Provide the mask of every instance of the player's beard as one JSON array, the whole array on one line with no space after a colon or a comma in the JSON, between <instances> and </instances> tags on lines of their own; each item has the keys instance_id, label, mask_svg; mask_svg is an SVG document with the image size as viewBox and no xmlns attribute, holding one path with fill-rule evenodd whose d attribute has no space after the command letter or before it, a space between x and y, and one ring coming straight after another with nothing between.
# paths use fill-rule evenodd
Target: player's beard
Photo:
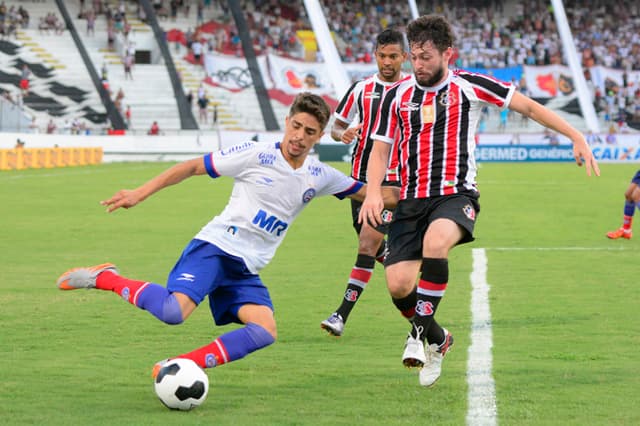
<instances>
[{"instance_id":1,"label":"player's beard","mask_svg":"<svg viewBox=\"0 0 640 426\"><path fill-rule=\"evenodd\" d=\"M432 77L426 80L420 80L416 79L419 85L423 86L424 87L432 87L436 85L443 79L445 70L444 66L441 66L433 75Z\"/></svg>"}]
</instances>

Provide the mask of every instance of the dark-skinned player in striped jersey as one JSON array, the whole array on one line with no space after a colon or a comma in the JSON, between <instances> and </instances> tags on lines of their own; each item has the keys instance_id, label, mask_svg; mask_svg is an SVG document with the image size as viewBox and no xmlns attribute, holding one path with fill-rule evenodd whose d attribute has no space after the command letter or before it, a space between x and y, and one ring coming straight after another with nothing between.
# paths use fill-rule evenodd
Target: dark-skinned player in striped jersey
<instances>
[{"instance_id":1,"label":"dark-skinned player in striped jersey","mask_svg":"<svg viewBox=\"0 0 640 426\"><path fill-rule=\"evenodd\" d=\"M366 173L369 155L373 146L372 131L383 95L393 84L408 76L402 72L402 65L407 59L404 36L399 30L388 28L376 36L375 56L378 72L370 77L355 82L344 95L334 114L335 119L330 133L334 140L353 145L351 176L362 182L368 181ZM353 226L358 236L358 249L356 261L350 273L346 288L340 305L327 319L321 322L321 328L335 336L341 336L349 315L364 291L372 276L376 260L383 264L386 253L386 243L384 239L388 229L388 222L392 219L393 211L386 209L383 213L384 223L376 227L359 223L357 219L362 202L352 200L351 207ZM397 173L397 157L392 155L385 179L384 185L399 185Z\"/></svg>"}]
</instances>

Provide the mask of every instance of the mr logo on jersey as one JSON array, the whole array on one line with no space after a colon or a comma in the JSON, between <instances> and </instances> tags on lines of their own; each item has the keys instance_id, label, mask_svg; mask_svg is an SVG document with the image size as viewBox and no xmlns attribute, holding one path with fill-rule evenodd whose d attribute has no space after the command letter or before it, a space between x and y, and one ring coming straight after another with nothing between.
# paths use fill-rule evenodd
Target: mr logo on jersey
<instances>
[{"instance_id":1,"label":"mr logo on jersey","mask_svg":"<svg viewBox=\"0 0 640 426\"><path fill-rule=\"evenodd\" d=\"M278 219L276 216L270 215L266 212L264 210L260 209L257 213L252 222L254 225L258 225L262 229L277 236L281 236L282 233L288 228L288 224Z\"/></svg>"}]
</instances>

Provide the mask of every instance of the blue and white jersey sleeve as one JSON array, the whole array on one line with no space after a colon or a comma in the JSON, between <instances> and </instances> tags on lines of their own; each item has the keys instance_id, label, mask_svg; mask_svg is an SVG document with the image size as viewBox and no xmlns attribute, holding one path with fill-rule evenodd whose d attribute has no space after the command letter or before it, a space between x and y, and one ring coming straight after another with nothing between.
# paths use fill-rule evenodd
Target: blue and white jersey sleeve
<instances>
[{"instance_id":1,"label":"blue and white jersey sleeve","mask_svg":"<svg viewBox=\"0 0 640 426\"><path fill-rule=\"evenodd\" d=\"M282 155L278 144L249 142L206 155L204 159L206 169L210 177L229 176L234 179L233 189L227 205L223 211L202 228L195 238L211 242L230 254L243 258L249 269L256 273L265 266L272 258L294 219L316 196L331 195L342 198L358 191L363 184L308 156L302 168L293 169Z\"/></svg>"}]
</instances>

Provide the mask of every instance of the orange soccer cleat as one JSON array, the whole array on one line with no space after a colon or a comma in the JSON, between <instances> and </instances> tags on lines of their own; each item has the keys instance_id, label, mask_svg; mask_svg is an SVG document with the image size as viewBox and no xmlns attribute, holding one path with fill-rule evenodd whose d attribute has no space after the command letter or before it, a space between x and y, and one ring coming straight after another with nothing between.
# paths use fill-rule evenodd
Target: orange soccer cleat
<instances>
[{"instance_id":1,"label":"orange soccer cleat","mask_svg":"<svg viewBox=\"0 0 640 426\"><path fill-rule=\"evenodd\" d=\"M632 237L632 231L630 230L624 230L623 228L619 228L619 229L607 233L606 236L610 239L620 239L618 238L631 239Z\"/></svg>"},{"instance_id":2,"label":"orange soccer cleat","mask_svg":"<svg viewBox=\"0 0 640 426\"><path fill-rule=\"evenodd\" d=\"M104 271L110 271L117 274L118 272L116 266L110 263L102 264L90 267L80 267L71 269L62 274L57 281L57 285L60 290L73 290L83 288L88 289L95 288L97 276Z\"/></svg>"}]
</instances>

